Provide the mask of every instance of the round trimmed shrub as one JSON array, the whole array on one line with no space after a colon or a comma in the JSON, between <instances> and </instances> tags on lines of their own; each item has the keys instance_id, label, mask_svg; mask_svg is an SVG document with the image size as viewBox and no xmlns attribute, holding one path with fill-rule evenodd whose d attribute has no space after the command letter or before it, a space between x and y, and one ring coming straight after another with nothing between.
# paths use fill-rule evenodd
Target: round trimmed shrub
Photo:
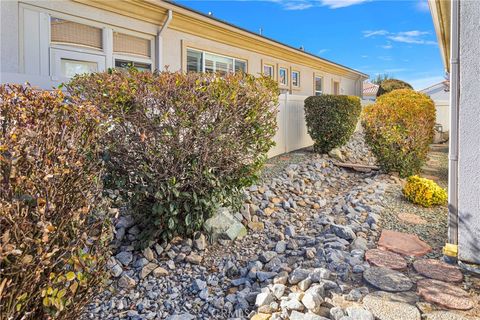
<instances>
[{"instance_id":1,"label":"round trimmed shrub","mask_svg":"<svg viewBox=\"0 0 480 320\"><path fill-rule=\"evenodd\" d=\"M418 204L425 207L430 207L436 205L443 205L447 203L447 198L448 198L446 190L442 188L432 180L420 177L415 175L416 176L410 176L407 180L407 182L403 189L403 193L406 198L414 204Z\"/></svg>"},{"instance_id":2,"label":"round trimmed shrub","mask_svg":"<svg viewBox=\"0 0 480 320\"><path fill-rule=\"evenodd\" d=\"M311 137L314 141L314 151L320 153L326 153L334 148L345 144L353 133L357 124L361 111L361 106L360 99L354 96L338 95L309 96L305 101L305 116L308 132Z\"/></svg>"},{"instance_id":3,"label":"round trimmed shrub","mask_svg":"<svg viewBox=\"0 0 480 320\"><path fill-rule=\"evenodd\" d=\"M18 85L0 85L0 178L2 182L0 188L0 319L78 319L82 309L107 277L105 265L111 236L105 204L101 197L102 164L100 155L101 139L105 131L104 118L93 105L76 101L72 96L67 100L61 91L40 91Z\"/></svg>"},{"instance_id":4,"label":"round trimmed shrub","mask_svg":"<svg viewBox=\"0 0 480 320\"><path fill-rule=\"evenodd\" d=\"M377 97L381 97L380 96L393 91L395 90L404 89L409 89L413 90L413 87L409 84L408 83L401 80L395 79L388 79L383 81L382 81L379 86L377 93Z\"/></svg>"},{"instance_id":5,"label":"round trimmed shrub","mask_svg":"<svg viewBox=\"0 0 480 320\"><path fill-rule=\"evenodd\" d=\"M365 108L363 118L366 140L375 155L380 166L387 172L397 171L402 177L409 176L418 173L426 160L430 144L433 140L436 115L434 103L427 95L406 89L400 89L384 95L377 99L376 103Z\"/></svg>"}]
</instances>

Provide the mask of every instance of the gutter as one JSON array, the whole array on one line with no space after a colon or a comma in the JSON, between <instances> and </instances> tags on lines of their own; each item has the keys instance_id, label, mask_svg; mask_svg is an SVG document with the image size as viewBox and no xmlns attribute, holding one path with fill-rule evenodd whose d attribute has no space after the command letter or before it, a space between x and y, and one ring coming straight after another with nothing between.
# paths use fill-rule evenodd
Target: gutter
<instances>
[{"instance_id":1,"label":"gutter","mask_svg":"<svg viewBox=\"0 0 480 320\"><path fill-rule=\"evenodd\" d=\"M167 29L173 17L173 13L171 9L168 9L166 21L163 24L159 29L157 33L157 46L156 69L160 71L164 68L163 61L163 41L162 36L163 32Z\"/></svg>"},{"instance_id":2,"label":"gutter","mask_svg":"<svg viewBox=\"0 0 480 320\"><path fill-rule=\"evenodd\" d=\"M449 153L449 172L448 195L449 202L448 231L448 240L449 244L458 245L458 154L459 126L458 122L459 104L459 97L460 91L459 82L460 78L459 71L459 14L459 0L451 0L451 46L450 50L451 54L450 61L450 126Z\"/></svg>"}]
</instances>

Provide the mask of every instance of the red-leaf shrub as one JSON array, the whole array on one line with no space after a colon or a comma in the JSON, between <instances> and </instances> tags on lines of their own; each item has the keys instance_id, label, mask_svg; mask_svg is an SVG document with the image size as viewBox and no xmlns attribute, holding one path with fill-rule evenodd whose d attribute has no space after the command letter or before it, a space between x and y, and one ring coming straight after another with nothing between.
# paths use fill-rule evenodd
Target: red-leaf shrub
<instances>
[{"instance_id":1,"label":"red-leaf shrub","mask_svg":"<svg viewBox=\"0 0 480 320\"><path fill-rule=\"evenodd\" d=\"M95 107L88 103L79 103L73 99L67 102L61 91L39 91L16 85L0 85L0 92L0 246L0 317L6 319L45 319L53 316L58 319L75 319L103 279L105 259L108 247L109 229L105 222L103 208L99 199L101 192L101 163L99 155L99 141L103 134L103 117Z\"/></svg>"},{"instance_id":2,"label":"red-leaf shrub","mask_svg":"<svg viewBox=\"0 0 480 320\"><path fill-rule=\"evenodd\" d=\"M128 199L138 219L143 225L143 235L149 238L160 236L167 238L177 234L190 234L202 227L205 220L210 217L217 206L235 203L238 198L240 189L252 183L266 158L266 154L273 144L272 138L276 131L276 118L278 93L277 84L267 77L258 78L243 74L231 74L221 77L215 74L149 73L132 71L113 71L106 73L98 73L76 77L66 86L70 92L99 106L104 113L116 122L107 136L108 153L107 158L110 185L129 195Z\"/></svg>"}]
</instances>

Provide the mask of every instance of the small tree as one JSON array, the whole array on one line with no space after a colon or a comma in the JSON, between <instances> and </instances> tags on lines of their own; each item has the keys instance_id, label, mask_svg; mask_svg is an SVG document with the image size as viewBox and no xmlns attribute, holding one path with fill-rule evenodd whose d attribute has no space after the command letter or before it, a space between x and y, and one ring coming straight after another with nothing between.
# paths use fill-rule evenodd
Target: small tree
<instances>
[{"instance_id":1,"label":"small tree","mask_svg":"<svg viewBox=\"0 0 480 320\"><path fill-rule=\"evenodd\" d=\"M345 144L353 133L357 124L361 110L360 98L354 96L336 95L309 96L305 101L305 117L309 135L314 141L314 151L321 153L326 153L334 148Z\"/></svg>"},{"instance_id":2,"label":"small tree","mask_svg":"<svg viewBox=\"0 0 480 320\"><path fill-rule=\"evenodd\" d=\"M371 82L377 85L379 85L384 81L392 78L391 77L391 76L386 73L382 74L378 74L374 77L376 78L371 79Z\"/></svg>"},{"instance_id":3,"label":"small tree","mask_svg":"<svg viewBox=\"0 0 480 320\"><path fill-rule=\"evenodd\" d=\"M409 84L401 80L395 79L388 79L383 81L379 84L379 88L377 92L377 97L378 97L384 94L400 89L409 89L413 90L413 87Z\"/></svg>"}]
</instances>

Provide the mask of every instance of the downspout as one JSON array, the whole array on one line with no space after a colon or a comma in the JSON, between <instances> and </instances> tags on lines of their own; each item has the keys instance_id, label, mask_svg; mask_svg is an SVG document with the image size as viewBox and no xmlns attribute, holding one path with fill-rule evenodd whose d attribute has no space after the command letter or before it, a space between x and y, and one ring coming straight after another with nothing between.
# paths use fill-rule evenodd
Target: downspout
<instances>
[{"instance_id":1,"label":"downspout","mask_svg":"<svg viewBox=\"0 0 480 320\"><path fill-rule=\"evenodd\" d=\"M157 33L157 46L156 69L160 71L164 68L163 61L163 41L162 36L163 32L167 29L172 19L173 15L172 9L168 9L166 21L163 24L159 29Z\"/></svg>"},{"instance_id":2,"label":"downspout","mask_svg":"<svg viewBox=\"0 0 480 320\"><path fill-rule=\"evenodd\" d=\"M458 119L459 107L460 79L459 72L459 0L452 0L451 5L451 46L450 50L451 54L450 69L450 126L449 153L449 172L448 195L449 200L448 233L448 242L454 245L458 245L458 162L459 149L458 145L459 135L459 123Z\"/></svg>"}]
</instances>

